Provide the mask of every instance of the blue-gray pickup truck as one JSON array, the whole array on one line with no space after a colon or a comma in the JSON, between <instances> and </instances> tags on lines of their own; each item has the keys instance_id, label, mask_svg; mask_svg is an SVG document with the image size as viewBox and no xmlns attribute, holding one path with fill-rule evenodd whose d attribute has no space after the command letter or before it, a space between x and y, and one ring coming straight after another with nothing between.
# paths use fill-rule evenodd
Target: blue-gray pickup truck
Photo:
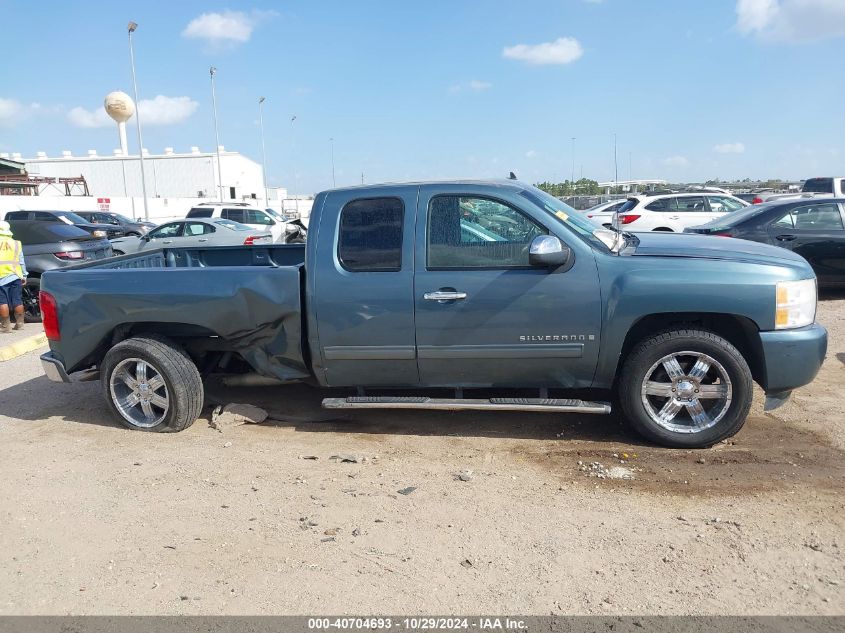
<instances>
[{"instance_id":1,"label":"blue-gray pickup truck","mask_svg":"<svg viewBox=\"0 0 845 633\"><path fill-rule=\"evenodd\" d=\"M50 351L41 357L46 373L53 380L68 381L70 373L98 369L105 398L118 420L134 430L179 431L194 423L203 407L203 377L213 373L252 373L284 383L303 381L334 391L322 403L329 408L471 409L609 414L616 405L635 429L654 442L677 447L706 447L738 432L752 403L752 382L762 386L770 409L815 377L826 354L827 330L815 323L816 281L808 262L787 250L742 240L693 235L629 234L597 227L557 199L516 180L396 184L336 189L318 194L314 202L307 244L218 248L177 248L115 258L44 274L41 304Z\"/></svg>"}]
</instances>

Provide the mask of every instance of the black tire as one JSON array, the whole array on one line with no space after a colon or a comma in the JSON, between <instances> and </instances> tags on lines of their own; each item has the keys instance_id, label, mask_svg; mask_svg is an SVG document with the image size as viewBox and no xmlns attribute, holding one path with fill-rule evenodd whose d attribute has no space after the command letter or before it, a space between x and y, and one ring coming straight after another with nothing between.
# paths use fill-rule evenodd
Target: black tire
<instances>
[{"instance_id":1,"label":"black tire","mask_svg":"<svg viewBox=\"0 0 845 633\"><path fill-rule=\"evenodd\" d=\"M654 232L675 232L670 228L664 227L661 227L653 229Z\"/></svg>"},{"instance_id":2,"label":"black tire","mask_svg":"<svg viewBox=\"0 0 845 633\"><path fill-rule=\"evenodd\" d=\"M127 232L125 235L128 237L140 237L141 235L140 233L132 231L133 232Z\"/></svg>"},{"instance_id":3,"label":"black tire","mask_svg":"<svg viewBox=\"0 0 845 633\"><path fill-rule=\"evenodd\" d=\"M124 252L116 249L113 249L113 256L120 256L125 254Z\"/></svg>"},{"instance_id":4,"label":"black tire","mask_svg":"<svg viewBox=\"0 0 845 633\"><path fill-rule=\"evenodd\" d=\"M22 289L22 297L25 313L25 321L31 323L36 323L42 321L39 298L40 286L40 278L27 278L27 283Z\"/></svg>"},{"instance_id":5,"label":"black tire","mask_svg":"<svg viewBox=\"0 0 845 633\"><path fill-rule=\"evenodd\" d=\"M118 420L127 428L153 432L179 432L190 426L201 414L204 398L203 384L197 367L187 354L167 338L153 335L130 338L119 343L109 350L101 365L101 383L105 399ZM112 397L111 381L115 368L122 362L130 359L140 359L149 364L164 381L169 406L163 418L153 426L139 426L123 415Z\"/></svg>"},{"instance_id":6,"label":"black tire","mask_svg":"<svg viewBox=\"0 0 845 633\"><path fill-rule=\"evenodd\" d=\"M753 379L747 363L738 350L727 340L709 331L690 329L673 329L652 336L635 346L624 362L618 385L618 399L625 417L634 429L644 437L661 445L678 448L705 448L734 435L742 428L751 406L753 397ZM703 353L721 365L721 369L713 369L700 384L718 389L723 381L716 382L712 377L722 370L726 372L731 394L730 401L715 400L715 406L712 399L705 400L702 392L700 401L703 405L716 407L707 414L718 421L704 430L684 432L667 428L654 419L643 401L651 398L643 394L643 385L653 371L662 371L663 364L652 370L665 357L676 353L681 360L688 359L681 352ZM670 420L670 424L682 425L686 417L689 421L689 429L693 429L691 407L679 405L678 421ZM676 393L689 384L676 384L672 391ZM654 396L656 404L652 410L657 408L663 396ZM692 368L680 366L687 375ZM673 384L667 372L666 384ZM720 419L717 412L727 408ZM670 395L665 402L675 399L676 395Z\"/></svg>"}]
</instances>

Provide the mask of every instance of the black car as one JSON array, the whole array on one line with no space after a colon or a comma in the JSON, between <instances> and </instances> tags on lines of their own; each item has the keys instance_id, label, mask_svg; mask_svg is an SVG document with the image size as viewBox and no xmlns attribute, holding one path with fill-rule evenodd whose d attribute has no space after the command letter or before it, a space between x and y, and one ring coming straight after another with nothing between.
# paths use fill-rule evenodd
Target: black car
<instances>
[{"instance_id":1,"label":"black car","mask_svg":"<svg viewBox=\"0 0 845 633\"><path fill-rule=\"evenodd\" d=\"M820 198L810 199L804 198L770 202L749 207L730 213L702 226L686 228L685 232L739 238L784 247L804 257L814 269L820 286L845 286L845 199Z\"/></svg>"},{"instance_id":2,"label":"black car","mask_svg":"<svg viewBox=\"0 0 845 633\"><path fill-rule=\"evenodd\" d=\"M134 220L118 213L102 211L76 211L75 213L90 223L106 225L118 226L124 230L126 236L142 236L157 226L155 223L142 220Z\"/></svg>"},{"instance_id":3,"label":"black car","mask_svg":"<svg viewBox=\"0 0 845 633\"><path fill-rule=\"evenodd\" d=\"M99 224L90 222L73 212L67 211L49 211L45 210L31 211L8 211L4 219L9 222L29 220L33 221L60 222L78 227L97 237L103 237L110 239L125 236L124 228L110 224Z\"/></svg>"}]
</instances>

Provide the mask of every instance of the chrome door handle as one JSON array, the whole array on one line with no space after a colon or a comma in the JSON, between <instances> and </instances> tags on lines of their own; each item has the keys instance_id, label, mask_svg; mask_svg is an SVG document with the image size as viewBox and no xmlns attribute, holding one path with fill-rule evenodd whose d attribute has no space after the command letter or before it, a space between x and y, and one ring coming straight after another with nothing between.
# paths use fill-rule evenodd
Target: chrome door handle
<instances>
[{"instance_id":1,"label":"chrome door handle","mask_svg":"<svg viewBox=\"0 0 845 633\"><path fill-rule=\"evenodd\" d=\"M198 242L206 242L209 240L206 238L200 238L199 237Z\"/></svg>"},{"instance_id":2,"label":"chrome door handle","mask_svg":"<svg viewBox=\"0 0 845 633\"><path fill-rule=\"evenodd\" d=\"M775 238L780 241L791 241L795 240L797 236L793 235L789 235L787 234L785 235L779 235Z\"/></svg>"},{"instance_id":3,"label":"chrome door handle","mask_svg":"<svg viewBox=\"0 0 845 633\"><path fill-rule=\"evenodd\" d=\"M424 294L423 299L431 301L445 301L464 300L467 296L467 292L451 291L447 291L437 290L439 291L428 292Z\"/></svg>"},{"instance_id":4,"label":"chrome door handle","mask_svg":"<svg viewBox=\"0 0 845 633\"><path fill-rule=\"evenodd\" d=\"M172 240L163 240L162 243L167 244L172 243Z\"/></svg>"}]
</instances>

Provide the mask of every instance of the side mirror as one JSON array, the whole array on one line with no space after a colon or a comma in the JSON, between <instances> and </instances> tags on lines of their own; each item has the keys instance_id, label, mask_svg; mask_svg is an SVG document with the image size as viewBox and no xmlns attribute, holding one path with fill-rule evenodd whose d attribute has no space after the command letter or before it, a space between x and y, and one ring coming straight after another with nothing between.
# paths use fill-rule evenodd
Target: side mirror
<instances>
[{"instance_id":1,"label":"side mirror","mask_svg":"<svg viewBox=\"0 0 845 633\"><path fill-rule=\"evenodd\" d=\"M534 238L530 244L529 253L529 265L537 267L558 267L567 263L571 256L571 252L570 248L562 243L557 237L549 235L541 235Z\"/></svg>"},{"instance_id":2,"label":"side mirror","mask_svg":"<svg viewBox=\"0 0 845 633\"><path fill-rule=\"evenodd\" d=\"M142 235L140 239L145 242L150 242L151 239L149 235Z\"/></svg>"}]
</instances>

